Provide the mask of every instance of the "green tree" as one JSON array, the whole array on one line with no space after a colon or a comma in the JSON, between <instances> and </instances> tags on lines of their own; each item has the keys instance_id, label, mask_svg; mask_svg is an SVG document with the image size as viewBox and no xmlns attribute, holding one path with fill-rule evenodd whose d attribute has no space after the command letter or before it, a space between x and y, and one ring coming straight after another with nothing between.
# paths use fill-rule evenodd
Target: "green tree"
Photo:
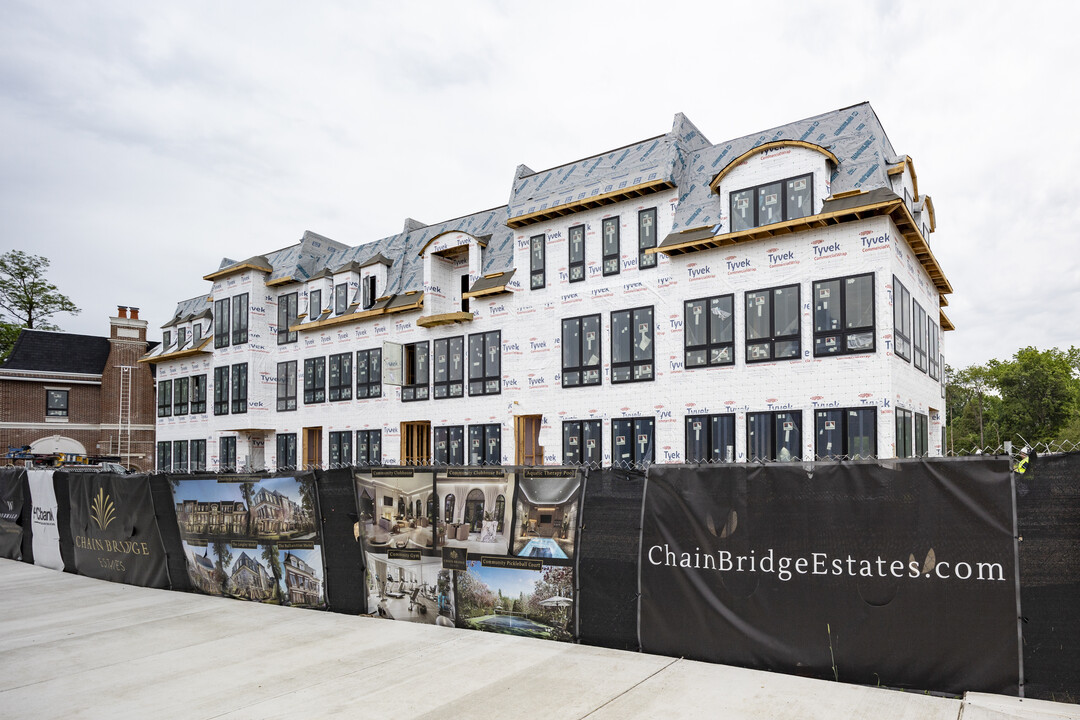
<instances>
[{"instance_id":1,"label":"green tree","mask_svg":"<svg viewBox=\"0 0 1080 720\"><path fill-rule=\"evenodd\" d=\"M271 599L277 602L281 603L283 599L280 585L282 577L282 569L277 546L265 543L262 547L262 558L269 568L274 579L273 589Z\"/></svg>"},{"instance_id":2,"label":"green tree","mask_svg":"<svg viewBox=\"0 0 1080 720\"><path fill-rule=\"evenodd\" d=\"M228 594L228 568L232 563L233 557L229 544L218 541L212 543L212 552L216 559L216 569L219 574L221 585L222 594Z\"/></svg>"},{"instance_id":3,"label":"green tree","mask_svg":"<svg viewBox=\"0 0 1080 720\"><path fill-rule=\"evenodd\" d=\"M49 330L60 329L49 321L55 314L63 312L77 315L80 311L71 300L44 277L50 263L47 258L28 254L18 250L12 250L0 256L0 359L5 359L9 354L21 328Z\"/></svg>"},{"instance_id":4,"label":"green tree","mask_svg":"<svg viewBox=\"0 0 1080 720\"><path fill-rule=\"evenodd\" d=\"M1080 395L1080 381L1077 377L1079 351L1074 347L1064 352L1056 348L1040 351L1034 347L1026 347L1016 352L1010 361L991 360L987 367L1002 400L1002 418L1004 426L1009 430L1009 439L1016 435L1030 444L1055 440L1077 414Z\"/></svg>"}]
</instances>

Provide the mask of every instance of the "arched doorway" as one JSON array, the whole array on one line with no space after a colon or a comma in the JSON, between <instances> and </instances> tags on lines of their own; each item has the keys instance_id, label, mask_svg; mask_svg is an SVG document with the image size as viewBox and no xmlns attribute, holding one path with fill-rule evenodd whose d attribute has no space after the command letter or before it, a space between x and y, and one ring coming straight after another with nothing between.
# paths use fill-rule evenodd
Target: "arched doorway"
<instances>
[{"instance_id":1,"label":"arched doorway","mask_svg":"<svg viewBox=\"0 0 1080 720\"><path fill-rule=\"evenodd\" d=\"M468 495L465 504L464 521L470 525L472 531L478 531L483 518L484 506L484 498L482 490L478 489L473 489Z\"/></svg>"},{"instance_id":2,"label":"arched doorway","mask_svg":"<svg viewBox=\"0 0 1080 720\"><path fill-rule=\"evenodd\" d=\"M495 504L495 519L498 521L497 532L503 532L505 512L505 496L500 494L497 498Z\"/></svg>"},{"instance_id":3,"label":"arched doorway","mask_svg":"<svg viewBox=\"0 0 1080 720\"><path fill-rule=\"evenodd\" d=\"M453 494L447 494L445 502L444 522L449 523L453 522L454 511L455 507L455 498Z\"/></svg>"}]
</instances>

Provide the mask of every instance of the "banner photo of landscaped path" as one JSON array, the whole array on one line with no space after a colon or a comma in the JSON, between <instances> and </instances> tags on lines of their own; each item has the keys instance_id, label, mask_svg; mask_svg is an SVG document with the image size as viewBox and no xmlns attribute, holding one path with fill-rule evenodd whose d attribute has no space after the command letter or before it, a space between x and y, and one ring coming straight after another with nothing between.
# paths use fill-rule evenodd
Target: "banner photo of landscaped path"
<instances>
[{"instance_id":1,"label":"banner photo of landscaped path","mask_svg":"<svg viewBox=\"0 0 1080 720\"><path fill-rule=\"evenodd\" d=\"M177 519L189 576L194 589L202 593L252 601L321 609L326 607L325 575L314 474L296 476L227 475L171 478Z\"/></svg>"},{"instance_id":2,"label":"banner photo of landscaped path","mask_svg":"<svg viewBox=\"0 0 1080 720\"><path fill-rule=\"evenodd\" d=\"M571 641L574 597L574 574L572 566L544 564L541 560L486 558L467 561L467 570L454 572L458 627L548 640Z\"/></svg>"}]
</instances>

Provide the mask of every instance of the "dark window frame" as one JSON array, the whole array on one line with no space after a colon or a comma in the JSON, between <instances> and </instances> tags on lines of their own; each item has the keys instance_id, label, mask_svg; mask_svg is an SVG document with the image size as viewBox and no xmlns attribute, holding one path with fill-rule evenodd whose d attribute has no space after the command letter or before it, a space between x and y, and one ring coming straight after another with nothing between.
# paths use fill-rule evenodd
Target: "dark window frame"
<instances>
[{"instance_id":1,"label":"dark window frame","mask_svg":"<svg viewBox=\"0 0 1080 720\"><path fill-rule=\"evenodd\" d=\"M232 343L234 346L248 343L249 316L250 308L248 293L242 293L232 297Z\"/></svg>"},{"instance_id":2,"label":"dark window frame","mask_svg":"<svg viewBox=\"0 0 1080 720\"><path fill-rule=\"evenodd\" d=\"M801 283L787 284L745 292L744 315L745 360L748 364L764 362L781 362L797 360L802 357L801 330L802 315L801 292ZM776 297L778 292L790 290L794 287L796 295L795 311L796 325L794 333L778 335L776 325ZM768 298L769 326L769 335L751 339L750 332L752 298L765 293ZM795 353L777 358L777 346L782 343L791 343L795 342ZM751 348L767 345L769 349L768 355L751 358Z\"/></svg>"},{"instance_id":3,"label":"dark window frame","mask_svg":"<svg viewBox=\"0 0 1080 720\"><path fill-rule=\"evenodd\" d=\"M600 468L603 460L603 446L602 439L603 435L602 420L597 419L563 420L563 433L562 464L569 465L587 466L593 468ZM590 440L595 442L591 449L588 445Z\"/></svg>"},{"instance_id":4,"label":"dark window frame","mask_svg":"<svg viewBox=\"0 0 1080 720\"><path fill-rule=\"evenodd\" d=\"M298 342L298 332L289 330L290 327L298 323L298 292L283 295L278 297L278 315L277 344L282 345Z\"/></svg>"},{"instance_id":5,"label":"dark window frame","mask_svg":"<svg viewBox=\"0 0 1080 720\"><path fill-rule=\"evenodd\" d=\"M917 301L912 300L912 319L913 333L912 344L913 366L921 372L926 373L928 369L927 344L927 324L929 320L927 313Z\"/></svg>"},{"instance_id":6,"label":"dark window frame","mask_svg":"<svg viewBox=\"0 0 1080 720\"><path fill-rule=\"evenodd\" d=\"M188 472L188 450L189 444L187 440L173 440L172 459L172 470L179 472Z\"/></svg>"},{"instance_id":7,"label":"dark window frame","mask_svg":"<svg viewBox=\"0 0 1080 720\"><path fill-rule=\"evenodd\" d=\"M187 415L189 410L190 378L186 377L174 379L173 392L173 416Z\"/></svg>"},{"instance_id":8,"label":"dark window frame","mask_svg":"<svg viewBox=\"0 0 1080 720\"><path fill-rule=\"evenodd\" d=\"M348 281L334 285L334 311L335 315L340 316L345 315L348 310L348 292L349 288Z\"/></svg>"},{"instance_id":9,"label":"dark window frame","mask_svg":"<svg viewBox=\"0 0 1080 720\"><path fill-rule=\"evenodd\" d=\"M214 367L214 406L213 410L215 416L229 415L229 388L230 370L229 366Z\"/></svg>"},{"instance_id":10,"label":"dark window frame","mask_svg":"<svg viewBox=\"0 0 1080 720\"><path fill-rule=\"evenodd\" d=\"M304 404L318 404L326 401L326 356L304 359Z\"/></svg>"},{"instance_id":11,"label":"dark window frame","mask_svg":"<svg viewBox=\"0 0 1080 720\"><path fill-rule=\"evenodd\" d=\"M897 458L909 458L913 456L913 417L914 415L912 411L904 408L896 408L895 415L894 439Z\"/></svg>"},{"instance_id":12,"label":"dark window frame","mask_svg":"<svg viewBox=\"0 0 1080 720\"><path fill-rule=\"evenodd\" d=\"M381 348L373 348L366 350L360 350L356 352L356 360L354 364L354 369L356 377L356 399L380 398L382 386L381 377L382 363ZM361 380L361 369L363 370L364 381Z\"/></svg>"},{"instance_id":13,"label":"dark window frame","mask_svg":"<svg viewBox=\"0 0 1080 720\"><path fill-rule=\"evenodd\" d=\"M736 458L736 434L735 429L736 413L722 413L720 414L700 414L686 415L684 423L684 438L685 462L690 463L734 462ZM716 444L714 426L720 426L723 436L720 446ZM730 447L731 453L730 459L723 450ZM697 434L700 430L705 436L699 440ZM699 445L699 449L692 449L692 445ZM702 427L694 427L700 423ZM730 439L730 443L722 442Z\"/></svg>"},{"instance_id":14,"label":"dark window frame","mask_svg":"<svg viewBox=\"0 0 1080 720\"><path fill-rule=\"evenodd\" d=\"M614 311L610 313L610 326L611 368L610 383L617 384L654 381L656 376L655 357L656 340L655 307L650 305ZM615 338L616 326L616 316L628 315L628 332L626 342L629 346L619 348L626 352L630 359L617 361L616 343L623 344L623 340ZM647 358L636 358L641 343L637 338L643 324L648 327L648 349L640 352L649 354ZM628 376L621 379L617 378L616 370L629 370ZM639 313L648 313L648 321L644 322L644 318L639 318ZM643 376L647 369L648 375Z\"/></svg>"},{"instance_id":15,"label":"dark window frame","mask_svg":"<svg viewBox=\"0 0 1080 720\"><path fill-rule=\"evenodd\" d=\"M362 309L365 310L372 308L377 298L377 282L375 274L370 274L363 277L362 282Z\"/></svg>"},{"instance_id":16,"label":"dark window frame","mask_svg":"<svg viewBox=\"0 0 1080 720\"><path fill-rule=\"evenodd\" d=\"M617 468L639 468L645 465L655 463L656 441L655 417L633 417L629 418L613 418L611 422L612 444L612 455L611 466ZM627 434L631 440L631 459L626 459L617 456L620 447L626 446ZM649 435L647 457L645 457L640 446L640 439L641 435ZM617 441L621 436L625 440L621 443ZM629 432L625 426L630 423ZM620 435L620 431L626 434Z\"/></svg>"},{"instance_id":17,"label":"dark window frame","mask_svg":"<svg viewBox=\"0 0 1080 720\"><path fill-rule=\"evenodd\" d=\"M62 417L66 418L70 416L70 390L58 388L46 388L46 417ZM62 397L62 403L60 402L54 402L54 394L57 401Z\"/></svg>"},{"instance_id":18,"label":"dark window frame","mask_svg":"<svg viewBox=\"0 0 1080 720\"><path fill-rule=\"evenodd\" d=\"M221 436L219 439L219 449L218 464L219 470L237 470L237 436Z\"/></svg>"},{"instance_id":19,"label":"dark window frame","mask_svg":"<svg viewBox=\"0 0 1080 720\"><path fill-rule=\"evenodd\" d=\"M620 216L603 218L601 239L602 271L602 276L612 276L620 274L621 266ZM613 254L607 240L609 227L613 227L614 249Z\"/></svg>"},{"instance_id":20,"label":"dark window frame","mask_svg":"<svg viewBox=\"0 0 1080 720\"><path fill-rule=\"evenodd\" d=\"M430 399L430 388L429 384L431 374L429 341L422 341L413 343L405 344L402 349L403 361L403 383L401 389L401 402L407 402L424 401Z\"/></svg>"},{"instance_id":21,"label":"dark window frame","mask_svg":"<svg viewBox=\"0 0 1080 720\"><path fill-rule=\"evenodd\" d=\"M646 249L651 249L657 247L657 207L639 210L638 215L638 269L647 269L656 267L658 262L658 255L646 253ZM651 239L646 236L651 235Z\"/></svg>"},{"instance_id":22,"label":"dark window frame","mask_svg":"<svg viewBox=\"0 0 1080 720\"><path fill-rule=\"evenodd\" d=\"M468 447L467 452L470 466L496 466L501 465L501 440L502 426L498 423L469 425L467 430L468 436ZM475 450L479 446L479 451Z\"/></svg>"},{"instance_id":23,"label":"dark window frame","mask_svg":"<svg viewBox=\"0 0 1080 720\"><path fill-rule=\"evenodd\" d=\"M350 351L329 356L327 367L327 401L332 402L348 401L352 400L353 382L353 353Z\"/></svg>"},{"instance_id":24,"label":"dark window frame","mask_svg":"<svg viewBox=\"0 0 1080 720\"><path fill-rule=\"evenodd\" d=\"M448 426L437 426L432 428L432 464L439 465L463 466L465 462L466 452L465 429L463 425L452 425ZM457 443L456 450L452 448L456 439Z\"/></svg>"},{"instance_id":25,"label":"dark window frame","mask_svg":"<svg viewBox=\"0 0 1080 720\"><path fill-rule=\"evenodd\" d=\"M207 410L207 374L199 374L191 377L191 397L190 414L205 414Z\"/></svg>"},{"instance_id":26,"label":"dark window frame","mask_svg":"<svg viewBox=\"0 0 1080 720\"><path fill-rule=\"evenodd\" d=\"M276 411L281 412L296 411L298 406L297 385L298 364L296 360L281 362L277 363L276 390Z\"/></svg>"},{"instance_id":27,"label":"dark window frame","mask_svg":"<svg viewBox=\"0 0 1080 720\"><path fill-rule=\"evenodd\" d=\"M231 366L231 412L234 414L243 414L247 412L248 390L248 363L239 363Z\"/></svg>"},{"instance_id":28,"label":"dark window frame","mask_svg":"<svg viewBox=\"0 0 1080 720\"><path fill-rule=\"evenodd\" d=\"M276 465L278 470L293 469L297 467L297 443L298 439L296 433L278 433L276 436Z\"/></svg>"},{"instance_id":29,"label":"dark window frame","mask_svg":"<svg viewBox=\"0 0 1080 720\"><path fill-rule=\"evenodd\" d=\"M876 406L863 406L859 407L818 409L814 410L814 442L816 459L823 460L838 458L853 459L872 459L877 457L877 424L878 410ZM869 419L869 446L865 452L859 452L857 448L852 448L852 414L860 416L859 422L864 423ZM825 433L836 432L835 438L839 441L839 448L823 447L823 443L830 443L834 437ZM830 422L839 423L839 427L828 427Z\"/></svg>"},{"instance_id":30,"label":"dark window frame","mask_svg":"<svg viewBox=\"0 0 1080 720\"><path fill-rule=\"evenodd\" d=\"M876 307L875 272L832 278L816 281L812 284L814 343L814 357L827 357L840 355L867 354L876 352ZM851 326L847 288L853 281L870 277L870 325ZM818 326L818 314L822 300L832 300L830 287L830 296L822 297L821 293L826 283L840 283L839 295L840 311L839 328L821 330ZM852 338L869 333L870 346L851 348ZM819 345L828 348L836 348L835 350L819 349Z\"/></svg>"},{"instance_id":31,"label":"dark window frame","mask_svg":"<svg viewBox=\"0 0 1080 720\"><path fill-rule=\"evenodd\" d=\"M310 289L308 292L308 304L307 319L309 322L318 318L322 312L322 291L320 287L319 289Z\"/></svg>"},{"instance_id":32,"label":"dark window frame","mask_svg":"<svg viewBox=\"0 0 1080 720\"><path fill-rule=\"evenodd\" d=\"M173 397L172 386L172 380L158 380L158 402L157 417L170 417L172 413L172 401Z\"/></svg>"},{"instance_id":33,"label":"dark window frame","mask_svg":"<svg viewBox=\"0 0 1080 720\"><path fill-rule=\"evenodd\" d=\"M928 374L931 379L939 380L941 373L940 346L940 338L938 325L933 321L928 312L927 322L928 344L928 362L929 360Z\"/></svg>"},{"instance_id":34,"label":"dark window frame","mask_svg":"<svg viewBox=\"0 0 1080 720\"><path fill-rule=\"evenodd\" d=\"M500 395L502 387L502 357L501 330L494 330L481 333L473 333L469 335L469 362L468 383L470 396ZM480 360L473 357L475 349L480 351ZM496 359L492 360L492 354Z\"/></svg>"},{"instance_id":35,"label":"dark window frame","mask_svg":"<svg viewBox=\"0 0 1080 720\"><path fill-rule=\"evenodd\" d=\"M732 191L729 194L730 232L737 232L779 223L808 216L813 214L814 200L813 172L794 176ZM780 218L761 223L759 193L772 185L779 185ZM796 215L789 209L788 190L789 183L793 183L801 180L806 180L809 191L809 200L806 213ZM748 206L752 209L752 218L749 225L742 227L736 228L736 196L749 192L750 198Z\"/></svg>"},{"instance_id":36,"label":"dark window frame","mask_svg":"<svg viewBox=\"0 0 1080 720\"><path fill-rule=\"evenodd\" d=\"M372 430L356 430L355 447L356 457L355 461L357 465L382 465L381 442L382 429L374 429ZM363 458L361 455L361 448L363 448Z\"/></svg>"},{"instance_id":37,"label":"dark window frame","mask_svg":"<svg viewBox=\"0 0 1080 720\"><path fill-rule=\"evenodd\" d=\"M189 447L189 471L202 471L206 469L206 439L191 439Z\"/></svg>"},{"instance_id":38,"label":"dark window frame","mask_svg":"<svg viewBox=\"0 0 1080 720\"><path fill-rule=\"evenodd\" d=\"M892 295L893 305L893 346L895 355L906 362L910 362L912 357L911 318L911 298L910 293L894 274L893 276Z\"/></svg>"},{"instance_id":39,"label":"dark window frame","mask_svg":"<svg viewBox=\"0 0 1080 720\"><path fill-rule=\"evenodd\" d=\"M735 365L735 296L733 292L727 294L684 300L684 368L702 368ZM714 319L712 308L714 301L721 302L726 300L729 304L731 316L729 341L712 342L714 322L723 322L719 319ZM690 345L690 333L689 333L691 306L696 306L704 302L706 318L704 335L706 339L705 344ZM705 363L692 362L690 358L691 353L701 353L704 352ZM725 351L728 359L724 361Z\"/></svg>"},{"instance_id":40,"label":"dark window frame","mask_svg":"<svg viewBox=\"0 0 1080 720\"><path fill-rule=\"evenodd\" d=\"M157 470L160 472L170 472L172 469L172 443L169 441L157 441Z\"/></svg>"},{"instance_id":41,"label":"dark window frame","mask_svg":"<svg viewBox=\"0 0 1080 720\"><path fill-rule=\"evenodd\" d=\"M579 282L586 280L586 226L583 224L570 227L568 231L568 279L570 283ZM575 253L574 248L576 234L579 242L580 256L575 259Z\"/></svg>"},{"instance_id":42,"label":"dark window frame","mask_svg":"<svg viewBox=\"0 0 1080 720\"><path fill-rule=\"evenodd\" d=\"M529 240L530 274L530 290L534 290L543 289L546 285L546 234L531 236Z\"/></svg>"},{"instance_id":43,"label":"dark window frame","mask_svg":"<svg viewBox=\"0 0 1080 720\"><path fill-rule=\"evenodd\" d=\"M214 306L214 347L217 349L230 346L230 327L231 309L230 298L226 297L215 301Z\"/></svg>"},{"instance_id":44,"label":"dark window frame","mask_svg":"<svg viewBox=\"0 0 1080 720\"><path fill-rule=\"evenodd\" d=\"M913 456L921 458L929 455L929 416L926 414L915 412L913 420Z\"/></svg>"},{"instance_id":45,"label":"dark window frame","mask_svg":"<svg viewBox=\"0 0 1080 720\"><path fill-rule=\"evenodd\" d=\"M561 327L561 382L563 388L591 386L598 386L602 384L602 356L602 315L597 313L562 319ZM593 320L595 325L596 356L596 363L585 363L585 320ZM577 354L581 364L568 367L566 355L569 344L566 339L568 324L572 333L576 325L577 339Z\"/></svg>"},{"instance_id":46,"label":"dark window frame","mask_svg":"<svg viewBox=\"0 0 1080 720\"><path fill-rule=\"evenodd\" d=\"M804 431L803 414L801 410L793 410L754 412L746 414L746 457L749 462L759 461L774 462L793 462L802 458ZM779 423L786 422L784 416L793 416L798 425L795 429L798 435L795 446L799 452L794 454L789 450L789 458L783 459L782 454L789 444L781 439L777 431ZM751 420L759 418L766 421L762 429L768 432L767 440L761 444L769 446L767 456L761 456L754 449L754 439L756 430L752 430L752 425L757 424ZM782 431L787 432L786 428L780 427Z\"/></svg>"},{"instance_id":47,"label":"dark window frame","mask_svg":"<svg viewBox=\"0 0 1080 720\"><path fill-rule=\"evenodd\" d=\"M328 452L329 462L331 466L351 465L353 460L353 431L349 430L347 431L330 431L328 439Z\"/></svg>"},{"instance_id":48,"label":"dark window frame","mask_svg":"<svg viewBox=\"0 0 1080 720\"><path fill-rule=\"evenodd\" d=\"M432 396L434 400L458 398L464 397L465 391L465 369L466 365L465 350L465 339L463 335L434 339L432 350L434 356L431 363L432 379ZM457 367L451 362L456 351Z\"/></svg>"}]
</instances>

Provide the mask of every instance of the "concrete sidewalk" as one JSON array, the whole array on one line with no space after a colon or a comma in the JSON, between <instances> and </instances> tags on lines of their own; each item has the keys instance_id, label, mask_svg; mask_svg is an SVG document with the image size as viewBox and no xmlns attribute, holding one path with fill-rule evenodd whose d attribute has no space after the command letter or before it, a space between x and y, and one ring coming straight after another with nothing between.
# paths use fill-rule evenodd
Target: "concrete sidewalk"
<instances>
[{"instance_id":1,"label":"concrete sidewalk","mask_svg":"<svg viewBox=\"0 0 1080 720\"><path fill-rule=\"evenodd\" d=\"M958 700L848 685L671 658L424 625L301 610L108 583L0 559L0 716L7 718L118 717L247 718L348 716L400 720L431 717L440 720L520 717L621 719L632 718L929 718L979 720L1026 717L1080 718L1080 706L980 695Z\"/></svg>"}]
</instances>

